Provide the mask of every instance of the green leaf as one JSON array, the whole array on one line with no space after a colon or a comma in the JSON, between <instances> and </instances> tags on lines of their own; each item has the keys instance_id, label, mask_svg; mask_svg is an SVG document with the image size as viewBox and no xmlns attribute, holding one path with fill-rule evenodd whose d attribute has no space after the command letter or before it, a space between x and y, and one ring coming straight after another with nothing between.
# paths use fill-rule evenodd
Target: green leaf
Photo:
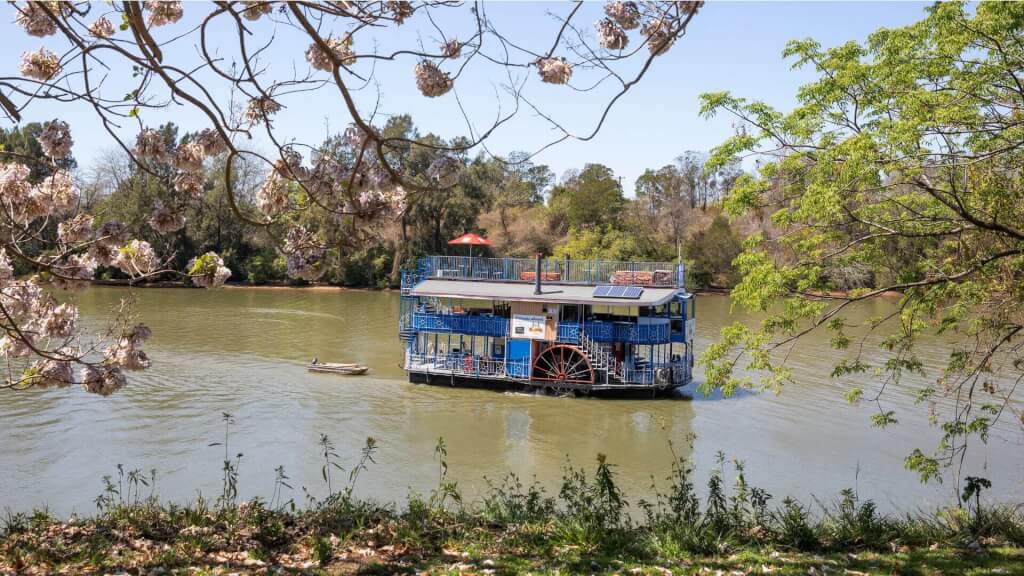
<instances>
[{"instance_id":1,"label":"green leaf","mask_svg":"<svg viewBox=\"0 0 1024 576\"><path fill-rule=\"evenodd\" d=\"M884 428L890 425L898 423L898 420L894 416L894 411L883 411L872 415L871 419L873 427Z\"/></svg>"},{"instance_id":2,"label":"green leaf","mask_svg":"<svg viewBox=\"0 0 1024 576\"><path fill-rule=\"evenodd\" d=\"M851 404L856 404L860 400L863 395L863 390L859 388L853 388L847 392L846 397L847 402Z\"/></svg>"}]
</instances>

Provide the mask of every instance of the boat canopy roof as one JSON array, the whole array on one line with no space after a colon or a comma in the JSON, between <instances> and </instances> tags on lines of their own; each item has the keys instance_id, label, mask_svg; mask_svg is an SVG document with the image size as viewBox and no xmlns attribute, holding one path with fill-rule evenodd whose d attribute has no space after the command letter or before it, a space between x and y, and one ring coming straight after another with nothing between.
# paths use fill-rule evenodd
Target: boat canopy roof
<instances>
[{"instance_id":1,"label":"boat canopy roof","mask_svg":"<svg viewBox=\"0 0 1024 576\"><path fill-rule=\"evenodd\" d=\"M534 294L534 283L465 281L442 279L428 279L417 284L409 293L413 296L508 301L537 302L613 306L654 306L667 303L677 294L677 288L665 288L645 287L637 298L608 297L594 297L595 286L587 286L556 284L542 284L540 295Z\"/></svg>"}]
</instances>

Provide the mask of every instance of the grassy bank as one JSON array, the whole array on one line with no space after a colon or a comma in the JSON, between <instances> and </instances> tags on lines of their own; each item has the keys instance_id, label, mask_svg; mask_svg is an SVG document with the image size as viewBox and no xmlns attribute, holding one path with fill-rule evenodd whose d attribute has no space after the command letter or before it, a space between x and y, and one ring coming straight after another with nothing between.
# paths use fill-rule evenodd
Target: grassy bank
<instances>
[{"instance_id":1,"label":"grassy bank","mask_svg":"<svg viewBox=\"0 0 1024 576\"><path fill-rule=\"evenodd\" d=\"M211 501L200 499L186 506L162 503L155 497L155 477L121 469L98 498L95 517L59 520L43 512L7 515L0 538L0 574L109 573L157 574L162 573L449 573L724 574L963 574L1024 574L1024 516L1020 507L980 505L980 485L965 495L965 506L908 515L880 515L871 501L860 501L852 491L844 491L832 502L806 505L789 498L774 504L771 495L748 484L741 464L723 465L711 472L705 500L697 498L687 461L677 461L672 475L649 501L627 502L616 483L613 467L600 457L592 471L567 467L558 495L549 495L536 485L524 485L514 475L493 484L477 501L464 502L457 485L448 479L443 442L437 447L438 484L429 495L412 495L401 505L365 501L353 495L359 474L372 460L374 446L369 442L360 461L348 471L348 484L319 501L303 488L303 506L284 496L294 492L280 468L271 498L236 503L237 463L225 461L223 494ZM331 444L324 438L324 482L330 490L340 471Z\"/></svg>"},{"instance_id":2,"label":"grassy bank","mask_svg":"<svg viewBox=\"0 0 1024 576\"><path fill-rule=\"evenodd\" d=\"M569 536L576 528L558 520L495 524L482 517L451 516L435 517L421 524L405 515L383 512L370 519L352 513L344 507L299 515L270 512L256 505L218 510L147 506L124 508L94 519L58 522L40 513L26 520L24 525L9 527L0 548L0 574L81 574L104 573L163 574L295 573L326 574L464 573L487 574L557 573L586 574L1024 574L1024 549L996 539L986 545L965 547L950 543L913 545L894 542L888 550L838 543L816 552L795 550L781 543L739 544L722 540L720 552L687 552L669 533L637 527L614 535L616 546Z\"/></svg>"}]
</instances>

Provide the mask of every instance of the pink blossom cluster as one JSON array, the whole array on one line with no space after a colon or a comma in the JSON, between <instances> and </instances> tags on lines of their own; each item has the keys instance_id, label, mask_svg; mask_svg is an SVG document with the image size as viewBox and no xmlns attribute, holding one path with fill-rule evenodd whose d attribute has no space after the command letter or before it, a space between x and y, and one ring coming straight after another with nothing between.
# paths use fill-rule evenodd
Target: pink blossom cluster
<instances>
[{"instance_id":1,"label":"pink blossom cluster","mask_svg":"<svg viewBox=\"0 0 1024 576\"><path fill-rule=\"evenodd\" d=\"M389 0L385 2L386 7L395 23L399 25L403 24L405 20L413 14L415 9L411 1L397 1Z\"/></svg>"},{"instance_id":2,"label":"pink blossom cluster","mask_svg":"<svg viewBox=\"0 0 1024 576\"><path fill-rule=\"evenodd\" d=\"M596 24L600 45L607 50L622 50L626 48L629 42L629 38L625 30L609 18L600 21Z\"/></svg>"},{"instance_id":3,"label":"pink blossom cluster","mask_svg":"<svg viewBox=\"0 0 1024 576\"><path fill-rule=\"evenodd\" d=\"M63 221L58 224L58 238L60 243L69 246L84 242L92 237L93 217L85 213L80 213L71 218Z\"/></svg>"},{"instance_id":4,"label":"pink blossom cluster","mask_svg":"<svg viewBox=\"0 0 1024 576\"><path fill-rule=\"evenodd\" d=\"M288 187L288 180L279 173L275 168L271 172L257 192L256 200L259 210L268 217L273 218L287 211L289 206Z\"/></svg>"},{"instance_id":5,"label":"pink blossom cluster","mask_svg":"<svg viewBox=\"0 0 1024 576\"><path fill-rule=\"evenodd\" d=\"M26 384L41 388L46 388L50 386L67 387L74 383L74 371L71 361L54 358L43 358L33 363L29 370ZM69 356L74 352L66 351L61 354Z\"/></svg>"},{"instance_id":6,"label":"pink blossom cluster","mask_svg":"<svg viewBox=\"0 0 1024 576\"><path fill-rule=\"evenodd\" d=\"M158 199L155 203L154 210L149 219L148 222L155 231L161 234L167 234L179 230L184 227L186 220L184 214L180 211L164 206L162 202Z\"/></svg>"},{"instance_id":7,"label":"pink blossom cluster","mask_svg":"<svg viewBox=\"0 0 1024 576\"><path fill-rule=\"evenodd\" d=\"M182 171L188 171L193 172L202 170L203 166L203 162L206 156L204 148L197 142L193 141L180 145L175 152L173 163L175 168Z\"/></svg>"},{"instance_id":8,"label":"pink blossom cluster","mask_svg":"<svg viewBox=\"0 0 1024 576\"><path fill-rule=\"evenodd\" d=\"M148 368L151 363L146 353L139 348L144 340L148 339L151 335L151 330L142 323L125 330L114 346L107 347L104 357L104 366L124 370L136 371Z\"/></svg>"},{"instance_id":9,"label":"pink blossom cluster","mask_svg":"<svg viewBox=\"0 0 1024 576\"><path fill-rule=\"evenodd\" d=\"M115 366L102 366L87 365L82 368L80 376L82 387L89 392L104 396L108 396L119 390L125 386L127 382L127 378L121 369Z\"/></svg>"},{"instance_id":10,"label":"pink blossom cluster","mask_svg":"<svg viewBox=\"0 0 1024 576\"><path fill-rule=\"evenodd\" d=\"M672 33L672 26L669 21L662 19L652 19L643 26L641 33L647 37L647 45L650 52L655 55L659 55L665 53L671 46L674 41Z\"/></svg>"},{"instance_id":11,"label":"pink blossom cluster","mask_svg":"<svg viewBox=\"0 0 1024 576\"><path fill-rule=\"evenodd\" d=\"M273 9L273 5L269 1L255 0L245 0L242 12L242 16L248 20L253 21L259 20L263 15L270 14Z\"/></svg>"},{"instance_id":12,"label":"pink blossom cluster","mask_svg":"<svg viewBox=\"0 0 1024 576\"><path fill-rule=\"evenodd\" d=\"M354 64L356 60L355 54L351 48L351 36L346 35L343 39L335 38L329 38L324 41L340 64L347 66ZM329 71L333 70L333 62L329 54L315 42L310 45L305 54L307 60L314 69L325 71Z\"/></svg>"},{"instance_id":13,"label":"pink blossom cluster","mask_svg":"<svg viewBox=\"0 0 1024 576\"><path fill-rule=\"evenodd\" d=\"M63 261L52 266L53 285L64 290L76 290L86 288L93 279L98 263L96 258L91 253L77 254L66 257Z\"/></svg>"},{"instance_id":14,"label":"pink blossom cluster","mask_svg":"<svg viewBox=\"0 0 1024 576\"><path fill-rule=\"evenodd\" d=\"M245 122L250 126L254 126L261 123L269 123L270 117L281 109L281 105L268 96L260 96L249 101L243 114Z\"/></svg>"},{"instance_id":15,"label":"pink blossom cluster","mask_svg":"<svg viewBox=\"0 0 1024 576\"><path fill-rule=\"evenodd\" d=\"M355 150L359 150L366 144L369 139L369 136L361 127L354 123L351 123L346 129L343 134L344 141Z\"/></svg>"},{"instance_id":16,"label":"pink blossom cluster","mask_svg":"<svg viewBox=\"0 0 1024 576\"><path fill-rule=\"evenodd\" d=\"M287 274L291 277L301 279L312 282L320 278L324 271L323 260L326 253L326 249L315 235L300 226L295 226L288 231L283 251L286 255Z\"/></svg>"},{"instance_id":17,"label":"pink blossom cluster","mask_svg":"<svg viewBox=\"0 0 1024 576\"><path fill-rule=\"evenodd\" d=\"M0 167L0 201L5 215L15 223L26 225L37 218L63 212L74 206L78 199L78 192L71 177L67 172L58 170L35 186L29 183L30 169L19 163L9 163Z\"/></svg>"},{"instance_id":18,"label":"pink blossom cluster","mask_svg":"<svg viewBox=\"0 0 1024 576\"><path fill-rule=\"evenodd\" d=\"M177 22L182 18L183 14L182 2L175 0L152 0L144 2L144 8L150 13L147 19L147 24L153 27L157 27Z\"/></svg>"},{"instance_id":19,"label":"pink blossom cluster","mask_svg":"<svg viewBox=\"0 0 1024 576\"><path fill-rule=\"evenodd\" d=\"M158 131L148 128L144 128L137 136L134 152L139 159L150 160L156 162L165 162L168 153L166 144L163 137Z\"/></svg>"},{"instance_id":20,"label":"pink blossom cluster","mask_svg":"<svg viewBox=\"0 0 1024 576\"><path fill-rule=\"evenodd\" d=\"M61 69L59 58L52 52L41 47L38 51L33 52L31 51L23 53L19 67L20 72L25 76L41 82L45 82L57 76Z\"/></svg>"},{"instance_id":21,"label":"pink blossom cluster","mask_svg":"<svg viewBox=\"0 0 1024 576\"><path fill-rule=\"evenodd\" d=\"M100 17L89 26L88 30L91 35L97 38L107 38L113 36L115 32L114 27L110 20L105 17Z\"/></svg>"},{"instance_id":22,"label":"pink blossom cluster","mask_svg":"<svg viewBox=\"0 0 1024 576\"><path fill-rule=\"evenodd\" d=\"M201 147L203 155L207 158L215 156L224 152L227 148L226 143L220 133L215 130L207 128L200 131L196 137L195 142Z\"/></svg>"},{"instance_id":23,"label":"pink blossom cluster","mask_svg":"<svg viewBox=\"0 0 1024 576\"><path fill-rule=\"evenodd\" d=\"M116 267L132 278L144 277L153 273L159 268L160 262L154 250L148 242L135 239L119 248L113 263Z\"/></svg>"},{"instance_id":24,"label":"pink blossom cluster","mask_svg":"<svg viewBox=\"0 0 1024 576\"><path fill-rule=\"evenodd\" d=\"M442 96L452 89L453 82L449 74L440 70L437 65L427 60L423 60L416 65L414 69L417 87L423 95L431 98Z\"/></svg>"},{"instance_id":25,"label":"pink blossom cluster","mask_svg":"<svg viewBox=\"0 0 1024 576\"><path fill-rule=\"evenodd\" d=\"M624 30L632 30L639 27L641 15L638 5L632 1L611 1L606 4L604 10L609 19L619 26Z\"/></svg>"},{"instance_id":26,"label":"pink blossom cluster","mask_svg":"<svg viewBox=\"0 0 1024 576\"><path fill-rule=\"evenodd\" d=\"M56 21L49 15L58 16L61 12L60 2L52 1L47 2L35 1L29 1L17 6L15 22L24 29L29 36L44 37L55 34L57 30Z\"/></svg>"},{"instance_id":27,"label":"pink blossom cluster","mask_svg":"<svg viewBox=\"0 0 1024 576\"><path fill-rule=\"evenodd\" d=\"M216 288L222 286L231 275L231 271L225 266L221 257L214 252L208 252L203 255L192 259L188 263L189 274L193 283L197 286L205 288Z\"/></svg>"},{"instance_id":28,"label":"pink blossom cluster","mask_svg":"<svg viewBox=\"0 0 1024 576\"><path fill-rule=\"evenodd\" d=\"M441 45L441 52L444 57L452 59L456 59L461 56L462 44L457 39L453 39L446 42Z\"/></svg>"},{"instance_id":29,"label":"pink blossom cluster","mask_svg":"<svg viewBox=\"0 0 1024 576\"><path fill-rule=\"evenodd\" d=\"M558 57L552 57L550 58L542 58L537 61L538 70L542 80L547 83L558 84L566 84L571 79L572 71L570 64L564 58Z\"/></svg>"},{"instance_id":30,"label":"pink blossom cluster","mask_svg":"<svg viewBox=\"0 0 1024 576\"><path fill-rule=\"evenodd\" d=\"M58 120L54 120L47 123L38 137L39 143L44 153L52 159L58 160L67 158L70 154L73 145L73 141L68 124L66 122Z\"/></svg>"}]
</instances>

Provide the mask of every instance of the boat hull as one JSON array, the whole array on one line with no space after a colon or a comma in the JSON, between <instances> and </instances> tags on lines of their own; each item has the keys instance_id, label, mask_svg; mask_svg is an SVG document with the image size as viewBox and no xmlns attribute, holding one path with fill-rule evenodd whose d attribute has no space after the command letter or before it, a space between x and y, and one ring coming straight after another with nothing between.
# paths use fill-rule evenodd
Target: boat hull
<instances>
[{"instance_id":1,"label":"boat hull","mask_svg":"<svg viewBox=\"0 0 1024 576\"><path fill-rule=\"evenodd\" d=\"M368 371L367 367L350 368L348 367L335 367L310 365L307 371L321 373L327 373L345 375L360 375L364 374Z\"/></svg>"},{"instance_id":2,"label":"boat hull","mask_svg":"<svg viewBox=\"0 0 1024 576\"><path fill-rule=\"evenodd\" d=\"M476 378L469 376L409 371L409 382L430 385L481 389L561 396L591 396L601 398L627 398L646 399L664 397L677 397L676 391L681 385L670 384L662 387L623 384L603 385L559 384L549 382L485 378Z\"/></svg>"}]
</instances>

